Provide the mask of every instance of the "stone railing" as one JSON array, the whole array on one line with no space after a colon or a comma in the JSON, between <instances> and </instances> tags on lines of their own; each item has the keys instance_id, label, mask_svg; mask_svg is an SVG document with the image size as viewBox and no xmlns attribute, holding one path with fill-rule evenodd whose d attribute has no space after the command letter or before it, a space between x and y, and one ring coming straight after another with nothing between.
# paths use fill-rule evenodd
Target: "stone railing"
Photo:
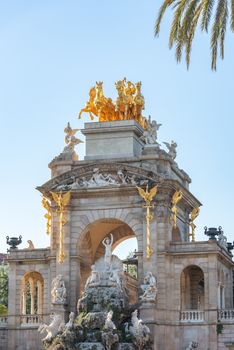
<instances>
[{"instance_id":1,"label":"stone railing","mask_svg":"<svg viewBox=\"0 0 234 350\"><path fill-rule=\"evenodd\" d=\"M20 322L21 326L30 326L37 325L41 323L42 323L43 320L43 316L42 315L38 315L34 314L36 315L20 315Z\"/></svg>"},{"instance_id":2,"label":"stone railing","mask_svg":"<svg viewBox=\"0 0 234 350\"><path fill-rule=\"evenodd\" d=\"M227 321L231 322L234 322L234 309L222 309L218 310L218 317L217 315L219 321L226 322L224 321L229 322Z\"/></svg>"},{"instance_id":3,"label":"stone railing","mask_svg":"<svg viewBox=\"0 0 234 350\"><path fill-rule=\"evenodd\" d=\"M5 327L8 323L8 316L0 316L0 327Z\"/></svg>"},{"instance_id":4,"label":"stone railing","mask_svg":"<svg viewBox=\"0 0 234 350\"><path fill-rule=\"evenodd\" d=\"M196 310L185 310L180 312L180 322L203 322L204 320L204 311Z\"/></svg>"}]
</instances>

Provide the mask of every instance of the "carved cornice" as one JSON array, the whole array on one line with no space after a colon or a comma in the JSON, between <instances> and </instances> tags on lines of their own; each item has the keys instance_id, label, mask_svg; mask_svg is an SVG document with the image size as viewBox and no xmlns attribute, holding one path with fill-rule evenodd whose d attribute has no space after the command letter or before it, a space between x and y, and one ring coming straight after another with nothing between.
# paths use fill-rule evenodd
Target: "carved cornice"
<instances>
[{"instance_id":1,"label":"carved cornice","mask_svg":"<svg viewBox=\"0 0 234 350\"><path fill-rule=\"evenodd\" d=\"M52 191L56 191L63 190L57 187L64 186L64 191L67 184L68 187L76 181L76 179L80 180L85 179L88 181L92 176L94 172L94 169L98 169L100 174L109 174L115 176L117 175L118 171L122 171L126 179L129 178L129 181L125 184L120 182L115 184L113 180L113 187L116 187L116 185L130 185L135 186L134 182L139 183L140 179L142 183L148 183L150 186L163 180L163 177L155 172L146 170L140 167L130 166L123 163L111 163L107 162L103 163L97 162L99 163L94 163L80 167L74 169L60 175L50 180L41 186L36 188L41 192L46 193ZM85 188L85 185L80 188L81 189ZM95 189L99 186L94 186ZM132 180L134 177L135 181ZM109 187L111 187L111 182ZM102 187L101 185L98 187Z\"/></svg>"},{"instance_id":2,"label":"carved cornice","mask_svg":"<svg viewBox=\"0 0 234 350\"><path fill-rule=\"evenodd\" d=\"M173 179L169 179L165 176L158 174L155 170L151 171L139 166L128 165L125 163L98 161L100 162L93 162L90 164L79 166L53 178L41 186L36 188L42 193L48 197L50 197L50 192L63 191L71 191L73 196L77 193L92 196L92 192L96 196L106 192L107 196L116 191L123 189L128 195L135 192L136 185L144 187L147 183L150 188L156 184L160 185L159 186L158 200L170 203L172 195L175 190L181 189L183 193L183 198L181 202L181 207L185 206L189 209L200 206L202 204L177 180ZM97 185L92 186L92 178L95 169L98 169L98 173L108 179L107 184L101 182ZM124 176L124 182L117 176L120 170ZM73 185L77 182L77 187Z\"/></svg>"}]
</instances>

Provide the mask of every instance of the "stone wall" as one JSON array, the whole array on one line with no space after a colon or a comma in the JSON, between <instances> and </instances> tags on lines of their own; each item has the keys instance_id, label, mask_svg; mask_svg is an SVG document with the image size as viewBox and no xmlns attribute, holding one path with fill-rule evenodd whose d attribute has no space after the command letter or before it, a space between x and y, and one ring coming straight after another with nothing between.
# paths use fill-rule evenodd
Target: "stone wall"
<instances>
[{"instance_id":1,"label":"stone wall","mask_svg":"<svg viewBox=\"0 0 234 350\"><path fill-rule=\"evenodd\" d=\"M0 350L6 350L8 345L8 330L6 329L1 329L0 327Z\"/></svg>"},{"instance_id":2,"label":"stone wall","mask_svg":"<svg viewBox=\"0 0 234 350\"><path fill-rule=\"evenodd\" d=\"M8 332L8 347L3 349L6 350L39 350L43 349L41 340L46 334L41 335L37 332L38 327L34 328L25 327L23 328L9 329Z\"/></svg>"},{"instance_id":3,"label":"stone wall","mask_svg":"<svg viewBox=\"0 0 234 350\"><path fill-rule=\"evenodd\" d=\"M233 343L234 345L234 324L223 324L223 328L222 332L218 337L218 350L226 350L228 349L227 345Z\"/></svg>"}]
</instances>

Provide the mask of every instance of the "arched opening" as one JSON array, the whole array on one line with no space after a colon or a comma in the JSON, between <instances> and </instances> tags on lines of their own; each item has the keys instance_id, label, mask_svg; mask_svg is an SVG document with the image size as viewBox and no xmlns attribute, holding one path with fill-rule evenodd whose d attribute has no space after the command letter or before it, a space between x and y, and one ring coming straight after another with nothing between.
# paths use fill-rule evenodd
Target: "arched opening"
<instances>
[{"instance_id":1,"label":"arched opening","mask_svg":"<svg viewBox=\"0 0 234 350\"><path fill-rule=\"evenodd\" d=\"M204 274L200 267L192 265L185 268L181 274L181 310L204 310L204 297L205 289L204 278Z\"/></svg>"},{"instance_id":2,"label":"arched opening","mask_svg":"<svg viewBox=\"0 0 234 350\"><path fill-rule=\"evenodd\" d=\"M100 219L88 225L78 241L78 249L81 260L80 267L80 293L82 293L86 282L91 272L91 267L99 258L104 256L105 252L105 247L103 244L103 240L112 234L113 236L112 253L118 256L122 261L126 256L128 252L138 250L137 238L131 227L121 220L115 219ZM136 277L131 276L128 272L123 270L129 294L130 303L135 303L137 298L138 281ZM125 243L129 240L130 242L127 248ZM121 248L122 245L122 251L120 254Z\"/></svg>"},{"instance_id":3,"label":"arched opening","mask_svg":"<svg viewBox=\"0 0 234 350\"><path fill-rule=\"evenodd\" d=\"M39 315L43 313L43 296L44 282L43 278L40 273L36 272L37 271L33 271L25 274L22 279L21 282L20 308L20 314L23 315Z\"/></svg>"}]
</instances>

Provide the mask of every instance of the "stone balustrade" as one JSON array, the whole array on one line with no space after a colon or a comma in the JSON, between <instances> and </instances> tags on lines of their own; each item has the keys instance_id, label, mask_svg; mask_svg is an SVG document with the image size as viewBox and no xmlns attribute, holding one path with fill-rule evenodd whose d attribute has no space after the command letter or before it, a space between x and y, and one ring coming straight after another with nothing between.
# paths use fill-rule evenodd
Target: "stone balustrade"
<instances>
[{"instance_id":1,"label":"stone balustrade","mask_svg":"<svg viewBox=\"0 0 234 350\"><path fill-rule=\"evenodd\" d=\"M196 310L185 310L180 312L180 322L203 322L204 320L204 311Z\"/></svg>"},{"instance_id":2,"label":"stone balustrade","mask_svg":"<svg viewBox=\"0 0 234 350\"><path fill-rule=\"evenodd\" d=\"M0 316L0 327L6 327L8 323L8 316Z\"/></svg>"},{"instance_id":3,"label":"stone balustrade","mask_svg":"<svg viewBox=\"0 0 234 350\"><path fill-rule=\"evenodd\" d=\"M41 323L42 323L43 319L43 316L41 315L34 314L36 315L20 315L20 323L22 326L37 325Z\"/></svg>"},{"instance_id":4,"label":"stone balustrade","mask_svg":"<svg viewBox=\"0 0 234 350\"><path fill-rule=\"evenodd\" d=\"M222 322L234 322L234 309L221 309L219 310L218 311L218 320L220 320Z\"/></svg>"}]
</instances>

